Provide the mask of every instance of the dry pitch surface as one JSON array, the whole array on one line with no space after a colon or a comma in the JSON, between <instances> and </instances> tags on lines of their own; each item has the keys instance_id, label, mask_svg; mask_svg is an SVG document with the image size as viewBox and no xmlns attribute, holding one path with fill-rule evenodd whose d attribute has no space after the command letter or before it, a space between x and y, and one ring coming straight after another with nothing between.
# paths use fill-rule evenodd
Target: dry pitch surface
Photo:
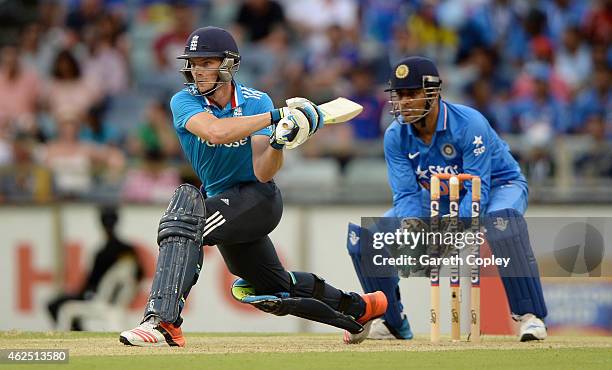
<instances>
[{"instance_id":1,"label":"dry pitch surface","mask_svg":"<svg viewBox=\"0 0 612 370\"><path fill-rule=\"evenodd\" d=\"M44 369L91 368L105 369L175 368L253 369L266 368L298 369L313 368L355 369L364 368L477 368L482 366L494 369L501 368L565 368L572 369L595 368L612 369L612 337L552 337L542 342L520 343L513 337L486 336L480 344L465 342L453 343L445 339L439 344L431 344L426 336L418 337L411 341L367 341L359 345L344 345L341 341L341 335L241 334L223 334L199 333L187 334L187 346L183 348L139 348L120 345L117 333L39 333L8 331L0 333L0 349L70 349L70 364L44 365ZM19 365L18 369L41 366ZM0 364L1 370L12 365Z\"/></svg>"}]
</instances>

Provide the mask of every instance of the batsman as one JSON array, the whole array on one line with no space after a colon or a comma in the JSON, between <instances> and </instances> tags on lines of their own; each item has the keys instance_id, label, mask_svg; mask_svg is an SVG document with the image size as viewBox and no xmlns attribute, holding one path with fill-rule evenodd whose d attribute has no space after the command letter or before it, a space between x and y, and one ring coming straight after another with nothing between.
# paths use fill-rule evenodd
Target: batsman
<instances>
[{"instance_id":1,"label":"batsman","mask_svg":"<svg viewBox=\"0 0 612 370\"><path fill-rule=\"evenodd\" d=\"M517 163L510 153L508 145L499 137L481 113L467 106L449 103L441 98L441 79L434 63L426 58L414 56L399 61L392 69L388 90L395 119L386 131L384 138L384 150L390 186L393 194L393 206L384 216L402 219L401 224L420 230L420 220L429 217L429 183L432 175L467 173L481 178L481 206L487 241L496 257L510 258L509 267L499 269L513 318L520 322L520 341L543 340L548 335L543 320L547 314L538 268L530 243L526 221L523 216L528 205L528 184ZM388 308L383 318L368 324L364 332L349 335L349 343L358 343L369 337L375 339L412 339L412 333L399 296L399 277L374 277L364 272L359 245L355 236L360 234L360 226L350 224L347 246L364 291L382 290L388 298ZM459 217L469 218L471 214L471 181L465 181L460 196ZM440 214L448 214L448 186L441 186Z\"/></svg>"},{"instance_id":2,"label":"batsman","mask_svg":"<svg viewBox=\"0 0 612 370\"><path fill-rule=\"evenodd\" d=\"M209 244L217 246L230 272L239 277L231 288L231 293L239 301L275 315L292 315L334 326L352 333L362 333L365 324L383 314L387 307L386 297L381 291L362 295L340 290L330 285L317 275L307 272L287 271L283 266L268 235L280 222L283 207L281 195L273 180L283 163L283 149L296 147L316 133L324 124L323 114L315 104L303 98L292 98L291 107L274 108L271 100L266 93L239 84L234 78L242 60L234 38L222 28L205 27L195 30L187 39L183 54L177 57L186 61L180 71L185 77L187 87L176 93L170 101L174 127L185 155L202 182L201 189L185 184L177 188L159 224L158 235L159 254L150 294L140 326L120 333L120 343L136 346L185 346L181 326L183 322L181 314L190 290L197 281L204 264L202 247Z\"/></svg>"}]
</instances>

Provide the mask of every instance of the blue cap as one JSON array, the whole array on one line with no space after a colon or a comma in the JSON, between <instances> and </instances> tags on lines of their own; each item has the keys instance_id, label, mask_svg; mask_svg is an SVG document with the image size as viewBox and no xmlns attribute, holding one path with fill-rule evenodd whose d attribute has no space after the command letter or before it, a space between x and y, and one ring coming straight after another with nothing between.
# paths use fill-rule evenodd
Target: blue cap
<instances>
[{"instance_id":1,"label":"blue cap","mask_svg":"<svg viewBox=\"0 0 612 370\"><path fill-rule=\"evenodd\" d=\"M384 91L388 91L402 89L417 89L425 87L425 81L436 83L438 87L441 82L438 71L433 61L427 58L419 56L412 56L401 60L393 67L389 81L389 88ZM424 79L425 76L430 77Z\"/></svg>"},{"instance_id":2,"label":"blue cap","mask_svg":"<svg viewBox=\"0 0 612 370\"><path fill-rule=\"evenodd\" d=\"M181 59L186 59L198 57L216 57L225 58L229 52L236 59L240 59L237 45L231 34L227 31L221 28L209 26L194 30L187 40L185 46L184 53L176 58Z\"/></svg>"}]
</instances>

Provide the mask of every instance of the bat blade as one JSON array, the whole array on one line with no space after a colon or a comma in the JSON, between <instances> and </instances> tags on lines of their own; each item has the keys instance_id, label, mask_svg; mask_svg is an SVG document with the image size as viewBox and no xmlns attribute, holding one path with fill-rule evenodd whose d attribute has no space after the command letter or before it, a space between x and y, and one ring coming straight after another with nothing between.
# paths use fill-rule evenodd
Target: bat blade
<instances>
[{"instance_id":1,"label":"bat blade","mask_svg":"<svg viewBox=\"0 0 612 370\"><path fill-rule=\"evenodd\" d=\"M339 97L329 102L319 105L318 106L324 115L324 124L332 124L343 123L354 118L362 112L363 108L361 105L343 97Z\"/></svg>"}]
</instances>

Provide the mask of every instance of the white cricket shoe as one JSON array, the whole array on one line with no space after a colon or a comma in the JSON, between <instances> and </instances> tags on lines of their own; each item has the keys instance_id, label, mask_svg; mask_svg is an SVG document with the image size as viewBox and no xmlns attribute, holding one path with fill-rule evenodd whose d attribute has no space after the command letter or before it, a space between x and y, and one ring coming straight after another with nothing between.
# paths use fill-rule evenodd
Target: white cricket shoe
<instances>
[{"instance_id":1,"label":"white cricket shoe","mask_svg":"<svg viewBox=\"0 0 612 370\"><path fill-rule=\"evenodd\" d=\"M537 340L544 340L547 336L546 326L543 321L532 314L524 314L516 319L521 322L520 329L520 341L523 342Z\"/></svg>"},{"instance_id":2,"label":"white cricket shoe","mask_svg":"<svg viewBox=\"0 0 612 370\"><path fill-rule=\"evenodd\" d=\"M396 328L392 327L386 323L384 319L380 318L373 321L370 330L369 334L367 338L377 340L409 340L413 338L413 334L412 332L406 315L405 314L401 316L403 317L402 324L401 328Z\"/></svg>"},{"instance_id":3,"label":"white cricket shoe","mask_svg":"<svg viewBox=\"0 0 612 370\"><path fill-rule=\"evenodd\" d=\"M181 328L161 321L155 317L150 318L133 329L120 333L120 342L126 345L145 347L153 347L176 346L183 347L185 344L185 340Z\"/></svg>"}]
</instances>

